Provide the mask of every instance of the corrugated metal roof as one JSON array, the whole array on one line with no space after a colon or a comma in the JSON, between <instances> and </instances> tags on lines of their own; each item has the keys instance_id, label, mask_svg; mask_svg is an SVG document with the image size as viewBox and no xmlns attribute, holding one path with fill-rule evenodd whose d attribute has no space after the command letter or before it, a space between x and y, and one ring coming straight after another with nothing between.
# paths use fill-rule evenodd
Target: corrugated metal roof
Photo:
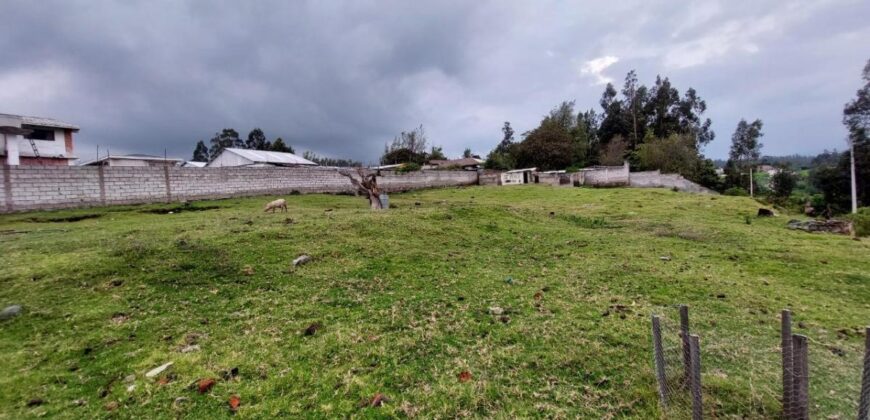
<instances>
[{"instance_id":1,"label":"corrugated metal roof","mask_svg":"<svg viewBox=\"0 0 870 420\"><path fill-rule=\"evenodd\" d=\"M233 153L256 163L265 163L291 165L317 165L316 163L303 158L291 153L268 151L233 148L227 148L223 151Z\"/></svg>"},{"instance_id":2,"label":"corrugated metal roof","mask_svg":"<svg viewBox=\"0 0 870 420\"><path fill-rule=\"evenodd\" d=\"M78 131L80 128L76 125L49 118L41 117L25 116L10 114L0 114L1 115L7 116L20 119L22 124L26 125L30 125L48 127L67 129Z\"/></svg>"}]
</instances>

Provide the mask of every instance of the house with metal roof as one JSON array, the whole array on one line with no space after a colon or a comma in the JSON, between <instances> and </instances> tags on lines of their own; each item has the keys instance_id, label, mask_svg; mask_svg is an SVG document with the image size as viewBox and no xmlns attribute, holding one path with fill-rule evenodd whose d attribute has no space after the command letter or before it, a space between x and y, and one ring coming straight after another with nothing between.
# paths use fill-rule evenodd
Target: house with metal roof
<instances>
[{"instance_id":1,"label":"house with metal roof","mask_svg":"<svg viewBox=\"0 0 870 420\"><path fill-rule=\"evenodd\" d=\"M176 158L168 158L163 156L159 156L143 154L127 154L125 155L107 155L95 160L90 161L80 164L83 166L136 167L159 167L166 166L173 167L182 164L185 160Z\"/></svg>"},{"instance_id":2,"label":"house with metal roof","mask_svg":"<svg viewBox=\"0 0 870 420\"><path fill-rule=\"evenodd\" d=\"M284 167L307 166L317 166L316 163L291 153L269 151L235 148L225 148L213 159L207 165L207 167L234 167L238 166L253 167L284 166Z\"/></svg>"},{"instance_id":3,"label":"house with metal roof","mask_svg":"<svg viewBox=\"0 0 870 420\"><path fill-rule=\"evenodd\" d=\"M49 118L17 115L0 113L0 153L4 164L12 166L25 165L51 165L66 166L73 165L75 160L73 134L79 132L79 126Z\"/></svg>"}]
</instances>

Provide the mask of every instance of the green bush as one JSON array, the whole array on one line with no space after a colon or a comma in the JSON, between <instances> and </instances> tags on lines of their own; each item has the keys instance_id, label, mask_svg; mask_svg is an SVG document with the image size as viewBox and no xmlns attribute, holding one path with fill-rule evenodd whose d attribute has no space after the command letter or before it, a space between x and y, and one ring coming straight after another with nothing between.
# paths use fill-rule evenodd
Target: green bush
<instances>
[{"instance_id":1,"label":"green bush","mask_svg":"<svg viewBox=\"0 0 870 420\"><path fill-rule=\"evenodd\" d=\"M870 207L863 207L859 208L857 213L848 215L847 218L853 222L853 226L856 236L870 236Z\"/></svg>"},{"instance_id":2,"label":"green bush","mask_svg":"<svg viewBox=\"0 0 870 420\"><path fill-rule=\"evenodd\" d=\"M419 164L412 162L404 164L395 171L398 173L406 173L416 171L418 171L422 168Z\"/></svg>"},{"instance_id":3,"label":"green bush","mask_svg":"<svg viewBox=\"0 0 870 420\"><path fill-rule=\"evenodd\" d=\"M749 196L748 192L744 189L740 187L733 187L726 189L723 193L724 195L733 196Z\"/></svg>"}]
</instances>

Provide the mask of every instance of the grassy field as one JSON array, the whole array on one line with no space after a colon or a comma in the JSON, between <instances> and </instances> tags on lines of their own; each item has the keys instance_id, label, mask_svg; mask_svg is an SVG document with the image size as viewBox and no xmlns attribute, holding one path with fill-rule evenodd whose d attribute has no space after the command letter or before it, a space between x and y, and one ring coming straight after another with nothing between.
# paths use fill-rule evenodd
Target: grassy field
<instances>
[{"instance_id":1,"label":"grassy field","mask_svg":"<svg viewBox=\"0 0 870 420\"><path fill-rule=\"evenodd\" d=\"M715 416L776 417L779 413L779 311L787 306L794 310L795 332L810 336L813 413L855 417L863 338L855 332L870 322L870 240L786 230L787 217L755 218L758 204L748 198L683 194L664 190L555 188L523 187L442 189L391 195L391 210L373 213L361 197L320 195L288 196L288 214L263 214L260 207L273 197L200 202L168 214L169 206L116 207L0 216L0 307L21 303L23 315L0 323L0 418L37 417L208 418L232 416L227 400L234 394L242 400L237 415L248 417L470 417L647 418L660 416L650 353L649 314L662 313L671 328L678 303L690 304L694 329L701 337L706 410ZM206 393L197 392L196 380L214 377L216 384ZM155 379L144 373L168 361L175 364ZM292 260L305 253L313 258L308 264L292 267ZM384 396L383 404L371 404L377 394Z\"/></svg>"}]
</instances>

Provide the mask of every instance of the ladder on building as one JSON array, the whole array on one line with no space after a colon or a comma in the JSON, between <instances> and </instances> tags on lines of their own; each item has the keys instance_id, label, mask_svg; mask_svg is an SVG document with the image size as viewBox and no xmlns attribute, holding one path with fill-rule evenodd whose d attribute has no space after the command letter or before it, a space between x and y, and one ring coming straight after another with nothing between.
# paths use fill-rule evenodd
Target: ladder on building
<instances>
[{"instance_id":1,"label":"ladder on building","mask_svg":"<svg viewBox=\"0 0 870 420\"><path fill-rule=\"evenodd\" d=\"M33 138L28 138L29 141L34 153L35 158L39 158L40 156L38 149Z\"/></svg>"}]
</instances>

